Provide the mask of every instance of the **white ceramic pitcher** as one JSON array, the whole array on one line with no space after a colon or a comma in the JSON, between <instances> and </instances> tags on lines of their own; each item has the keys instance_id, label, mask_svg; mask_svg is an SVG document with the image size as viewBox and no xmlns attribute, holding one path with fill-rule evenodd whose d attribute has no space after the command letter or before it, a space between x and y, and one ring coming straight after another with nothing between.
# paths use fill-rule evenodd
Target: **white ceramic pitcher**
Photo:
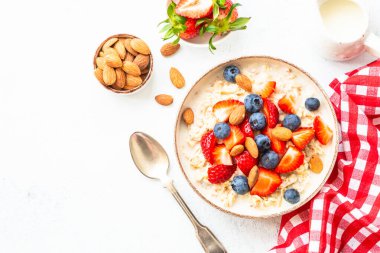
<instances>
[{"instance_id":1,"label":"white ceramic pitcher","mask_svg":"<svg viewBox=\"0 0 380 253\"><path fill-rule=\"evenodd\" d=\"M363 0L316 0L319 18L320 30L319 37L317 46L318 46L323 56L328 59L339 61L349 60L358 56L366 51L377 57L380 57L380 37L377 36L369 31L369 19L367 9Z\"/></svg>"}]
</instances>

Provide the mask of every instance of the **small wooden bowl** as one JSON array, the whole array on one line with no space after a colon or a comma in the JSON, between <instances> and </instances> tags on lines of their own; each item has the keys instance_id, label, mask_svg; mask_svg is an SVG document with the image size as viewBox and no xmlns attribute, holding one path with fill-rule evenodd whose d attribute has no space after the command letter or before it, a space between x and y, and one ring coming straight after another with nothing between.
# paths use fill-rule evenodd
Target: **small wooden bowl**
<instances>
[{"instance_id":1,"label":"small wooden bowl","mask_svg":"<svg viewBox=\"0 0 380 253\"><path fill-rule=\"evenodd\" d=\"M153 56L151 51L149 65L149 70L145 78L140 85L132 89L127 90L121 89L116 89L111 86L104 85L100 83L102 86L111 91L116 93L129 94L134 92L140 89L147 83L151 76L153 71ZM114 38L128 39L139 38L137 37L132 35L126 34L117 34L109 37L102 42L97 49L93 60L94 70L97 68L96 59L101 51L103 46L109 39Z\"/></svg>"}]
</instances>

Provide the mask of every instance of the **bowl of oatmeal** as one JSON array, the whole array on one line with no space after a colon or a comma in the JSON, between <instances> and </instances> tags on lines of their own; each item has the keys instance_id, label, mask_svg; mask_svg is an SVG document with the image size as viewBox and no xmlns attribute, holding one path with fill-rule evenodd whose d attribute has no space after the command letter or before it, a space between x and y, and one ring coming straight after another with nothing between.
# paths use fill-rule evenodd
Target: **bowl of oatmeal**
<instances>
[{"instance_id":1,"label":"bowl of oatmeal","mask_svg":"<svg viewBox=\"0 0 380 253\"><path fill-rule=\"evenodd\" d=\"M316 81L304 71L294 65L282 60L264 56L251 56L236 59L220 64L208 72L197 81L185 98L179 111L176 124L175 137L176 154L182 171L186 179L197 194L209 204L224 212L245 218L272 217L285 214L298 208L307 202L318 193L326 182L334 167L338 150L339 132L335 112L326 94Z\"/></svg>"}]
</instances>

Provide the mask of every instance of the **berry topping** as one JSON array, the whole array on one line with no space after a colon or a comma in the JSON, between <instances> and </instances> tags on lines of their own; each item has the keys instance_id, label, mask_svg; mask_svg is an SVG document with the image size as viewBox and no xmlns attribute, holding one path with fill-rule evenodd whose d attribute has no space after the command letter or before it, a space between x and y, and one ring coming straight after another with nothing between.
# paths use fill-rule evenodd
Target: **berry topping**
<instances>
[{"instance_id":1,"label":"berry topping","mask_svg":"<svg viewBox=\"0 0 380 253\"><path fill-rule=\"evenodd\" d=\"M317 110L320 106L320 101L316 98L310 97L312 98L307 98L305 102L305 106L309 111L313 111Z\"/></svg>"},{"instance_id":2,"label":"berry topping","mask_svg":"<svg viewBox=\"0 0 380 253\"><path fill-rule=\"evenodd\" d=\"M276 82L274 81L270 81L266 83L259 85L261 84L255 84L252 89L253 92L259 95L263 98L268 98L274 91L276 86Z\"/></svg>"},{"instance_id":3,"label":"berry topping","mask_svg":"<svg viewBox=\"0 0 380 253\"><path fill-rule=\"evenodd\" d=\"M210 130L203 135L200 142L201 146L202 152L205 158L209 163L213 163L213 161L212 152L214 151L215 143L216 145L216 140L214 134L212 130Z\"/></svg>"},{"instance_id":4,"label":"berry topping","mask_svg":"<svg viewBox=\"0 0 380 253\"><path fill-rule=\"evenodd\" d=\"M261 156L260 161L261 166L267 169L271 169L272 170L276 168L279 162L279 156L276 152L272 151L267 151Z\"/></svg>"},{"instance_id":5,"label":"berry topping","mask_svg":"<svg viewBox=\"0 0 380 253\"><path fill-rule=\"evenodd\" d=\"M287 95L283 97L278 101L278 105L281 110L286 113L291 114L295 114L296 112L295 108L295 104L294 97L290 95L290 96Z\"/></svg>"},{"instance_id":6,"label":"berry topping","mask_svg":"<svg viewBox=\"0 0 380 253\"><path fill-rule=\"evenodd\" d=\"M263 168L259 168L259 172L258 179L256 183L251 190L250 194L253 195L257 195L263 197L265 197L271 194L276 191L279 186L281 185L282 181L280 176L276 173L270 170L265 169Z\"/></svg>"},{"instance_id":7,"label":"berry topping","mask_svg":"<svg viewBox=\"0 0 380 253\"><path fill-rule=\"evenodd\" d=\"M245 151L239 155L235 157L236 163L238 168L247 176L249 175L249 173L253 166L257 164L257 159L253 158L248 151Z\"/></svg>"},{"instance_id":8,"label":"berry topping","mask_svg":"<svg viewBox=\"0 0 380 253\"><path fill-rule=\"evenodd\" d=\"M229 152L224 145L217 145L214 149L212 156L213 164L217 164L232 165L232 159L229 153Z\"/></svg>"},{"instance_id":9,"label":"berry topping","mask_svg":"<svg viewBox=\"0 0 380 253\"><path fill-rule=\"evenodd\" d=\"M263 101L261 97L259 95L255 94L250 94L249 96L248 94L244 100L244 102L246 110L247 111L251 113L259 112L262 109L263 105Z\"/></svg>"},{"instance_id":10,"label":"berry topping","mask_svg":"<svg viewBox=\"0 0 380 253\"><path fill-rule=\"evenodd\" d=\"M243 195L249 192L250 188L249 186L247 177L246 177L242 175L238 175L234 177L231 183L231 186L232 188L237 194L242 195Z\"/></svg>"},{"instance_id":11,"label":"berry topping","mask_svg":"<svg viewBox=\"0 0 380 253\"><path fill-rule=\"evenodd\" d=\"M226 139L230 134L230 130L231 132L230 126L226 123L222 122L224 123L217 123L214 128L214 134L217 139Z\"/></svg>"},{"instance_id":12,"label":"berry topping","mask_svg":"<svg viewBox=\"0 0 380 253\"><path fill-rule=\"evenodd\" d=\"M304 160L304 153L299 150L296 147L290 146L283 157L275 170L278 173L287 173L295 170L301 166L303 164Z\"/></svg>"},{"instance_id":13,"label":"berry topping","mask_svg":"<svg viewBox=\"0 0 380 253\"><path fill-rule=\"evenodd\" d=\"M241 125L240 126L241 131L243 132L246 137L251 137L253 138L254 137L253 128L252 130L251 126L249 122L249 119L245 119Z\"/></svg>"},{"instance_id":14,"label":"berry topping","mask_svg":"<svg viewBox=\"0 0 380 253\"><path fill-rule=\"evenodd\" d=\"M278 154L282 155L285 153L286 149L286 142L284 141L278 140L280 139L275 138L272 132L275 128L274 129L267 127L266 127L262 133L269 137L271 144L271 149L277 153Z\"/></svg>"},{"instance_id":15,"label":"berry topping","mask_svg":"<svg viewBox=\"0 0 380 253\"><path fill-rule=\"evenodd\" d=\"M213 4L213 0L181 0L178 4L175 9L176 14L177 14L184 17L195 19L197 19L205 17L211 14L212 12Z\"/></svg>"},{"instance_id":16,"label":"berry topping","mask_svg":"<svg viewBox=\"0 0 380 253\"><path fill-rule=\"evenodd\" d=\"M320 117L321 116L317 116L314 120L314 128L316 137L320 143L325 145L329 143L331 140L333 135L332 131L329 126L324 123Z\"/></svg>"},{"instance_id":17,"label":"berry topping","mask_svg":"<svg viewBox=\"0 0 380 253\"><path fill-rule=\"evenodd\" d=\"M224 70L224 77L226 81L230 82L235 83L235 79L238 74L240 74L240 72L239 68L233 65L229 65L231 66L227 66Z\"/></svg>"},{"instance_id":18,"label":"berry topping","mask_svg":"<svg viewBox=\"0 0 380 253\"><path fill-rule=\"evenodd\" d=\"M243 132L241 131L239 127L235 126L230 126L231 130L229 137L224 140L224 143L227 149L230 150L235 146L239 144L243 144L245 141L245 136Z\"/></svg>"},{"instance_id":19,"label":"berry topping","mask_svg":"<svg viewBox=\"0 0 380 253\"><path fill-rule=\"evenodd\" d=\"M235 107L239 105L243 105L243 103L237 100L231 99L227 100L225 100L217 102L213 107L213 112L218 122L224 122L228 120L231 113L235 108Z\"/></svg>"},{"instance_id":20,"label":"berry topping","mask_svg":"<svg viewBox=\"0 0 380 253\"><path fill-rule=\"evenodd\" d=\"M270 100L266 99L264 99L264 101L263 112L267 120L267 125L271 128L275 127L278 122L279 118L279 112L276 106Z\"/></svg>"},{"instance_id":21,"label":"berry topping","mask_svg":"<svg viewBox=\"0 0 380 253\"><path fill-rule=\"evenodd\" d=\"M288 114L290 115L286 115L282 123L283 127L285 127L291 130L292 131L294 131L299 128L301 124L301 120L300 119L297 115L293 114Z\"/></svg>"},{"instance_id":22,"label":"berry topping","mask_svg":"<svg viewBox=\"0 0 380 253\"><path fill-rule=\"evenodd\" d=\"M252 129L256 130L260 130L264 129L267 123L266 122L266 118L263 113L259 112L255 113L254 113L250 116L249 120L250 126L251 124Z\"/></svg>"},{"instance_id":23,"label":"berry topping","mask_svg":"<svg viewBox=\"0 0 380 253\"><path fill-rule=\"evenodd\" d=\"M271 146L271 142L267 135L259 134L255 136L254 140L257 145L258 148L261 153L267 151L265 150L269 150Z\"/></svg>"},{"instance_id":24,"label":"berry topping","mask_svg":"<svg viewBox=\"0 0 380 253\"><path fill-rule=\"evenodd\" d=\"M295 204L299 202L300 200L300 195L298 191L292 188L288 189L284 192L284 199L288 202L292 204Z\"/></svg>"},{"instance_id":25,"label":"berry topping","mask_svg":"<svg viewBox=\"0 0 380 253\"><path fill-rule=\"evenodd\" d=\"M233 175L236 170L236 165L225 165L221 164L219 165L215 165L209 168L208 171L208 179L210 183L215 184L223 183L224 182L231 178L232 174Z\"/></svg>"},{"instance_id":26,"label":"berry topping","mask_svg":"<svg viewBox=\"0 0 380 253\"><path fill-rule=\"evenodd\" d=\"M299 129L293 132L292 139L293 144L299 149L302 150L306 147L309 142L314 138L315 130L312 128L299 128Z\"/></svg>"}]
</instances>

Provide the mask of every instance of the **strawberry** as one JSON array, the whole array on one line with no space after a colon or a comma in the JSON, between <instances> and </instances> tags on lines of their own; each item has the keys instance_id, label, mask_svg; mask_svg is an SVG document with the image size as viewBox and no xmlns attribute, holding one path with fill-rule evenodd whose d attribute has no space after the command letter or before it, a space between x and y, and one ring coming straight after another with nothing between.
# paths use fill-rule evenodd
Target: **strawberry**
<instances>
[{"instance_id":1,"label":"strawberry","mask_svg":"<svg viewBox=\"0 0 380 253\"><path fill-rule=\"evenodd\" d=\"M224 122L228 120L231 113L237 105L243 105L243 103L237 100L231 99L227 100L225 100L217 102L213 107L213 112L218 122Z\"/></svg>"},{"instance_id":2,"label":"strawberry","mask_svg":"<svg viewBox=\"0 0 380 253\"><path fill-rule=\"evenodd\" d=\"M248 151L245 151L239 155L235 157L236 163L239 169L248 177L250 171L253 167L253 166L257 164L257 159L253 158L249 153Z\"/></svg>"},{"instance_id":3,"label":"strawberry","mask_svg":"<svg viewBox=\"0 0 380 253\"><path fill-rule=\"evenodd\" d=\"M181 0L178 4L175 9L176 14L180 15L180 16L189 18L194 19L199 19L207 16L212 13L213 5L213 0Z\"/></svg>"},{"instance_id":4,"label":"strawberry","mask_svg":"<svg viewBox=\"0 0 380 253\"><path fill-rule=\"evenodd\" d=\"M298 149L296 147L290 146L281 160L277 167L276 166L275 172L280 173L287 173L295 170L301 166L303 164L304 160L304 154Z\"/></svg>"},{"instance_id":5,"label":"strawberry","mask_svg":"<svg viewBox=\"0 0 380 253\"><path fill-rule=\"evenodd\" d=\"M220 165L215 165L209 168L208 171L208 178L209 182L213 184L217 184L222 183L228 180L233 175L236 170L236 165L228 165L218 164Z\"/></svg>"},{"instance_id":6,"label":"strawberry","mask_svg":"<svg viewBox=\"0 0 380 253\"><path fill-rule=\"evenodd\" d=\"M296 112L295 107L295 103L294 98L291 94L290 96L286 95L285 96L281 98L278 102L278 105L281 110L286 113L291 114L295 114Z\"/></svg>"},{"instance_id":7,"label":"strawberry","mask_svg":"<svg viewBox=\"0 0 380 253\"><path fill-rule=\"evenodd\" d=\"M213 164L217 164L232 165L232 159L229 153L229 152L224 145L217 145L214 149L213 153L212 154Z\"/></svg>"},{"instance_id":8,"label":"strawberry","mask_svg":"<svg viewBox=\"0 0 380 253\"><path fill-rule=\"evenodd\" d=\"M234 3L230 0L226 0L225 2L224 9L221 9L220 7L218 19L222 19L226 18L233 4ZM230 22L234 22L238 17L238 12L236 8L234 9L233 10L230 18Z\"/></svg>"},{"instance_id":9,"label":"strawberry","mask_svg":"<svg viewBox=\"0 0 380 253\"><path fill-rule=\"evenodd\" d=\"M316 118L314 120L314 128L316 137L320 143L325 145L329 143L331 140L333 135L332 131L329 126L324 123L320 117L321 116L316 116Z\"/></svg>"},{"instance_id":10,"label":"strawberry","mask_svg":"<svg viewBox=\"0 0 380 253\"><path fill-rule=\"evenodd\" d=\"M199 35L200 26L196 26L196 19L192 19L188 18L185 23L186 29L185 31L181 32L179 36L183 39L187 40L190 39L191 39Z\"/></svg>"},{"instance_id":11,"label":"strawberry","mask_svg":"<svg viewBox=\"0 0 380 253\"><path fill-rule=\"evenodd\" d=\"M274 91L276 86L276 82L274 81L268 81L267 83L263 84L255 84L252 88L253 93L255 93L259 95L263 98L268 98Z\"/></svg>"},{"instance_id":12,"label":"strawberry","mask_svg":"<svg viewBox=\"0 0 380 253\"><path fill-rule=\"evenodd\" d=\"M273 104L270 100L266 99L264 99L263 112L267 120L267 123L270 128L274 128L278 122L279 118L279 112L275 104Z\"/></svg>"},{"instance_id":13,"label":"strawberry","mask_svg":"<svg viewBox=\"0 0 380 253\"><path fill-rule=\"evenodd\" d=\"M254 133L251 126L249 122L249 120L247 117L240 126L240 130L243 132L246 137L252 137L252 138L254 137Z\"/></svg>"},{"instance_id":14,"label":"strawberry","mask_svg":"<svg viewBox=\"0 0 380 253\"><path fill-rule=\"evenodd\" d=\"M282 182L281 177L276 173L270 170L265 169L263 168L259 168L259 173L258 178L256 183L251 190L250 194L253 195L257 195L263 197L265 197L275 192Z\"/></svg>"},{"instance_id":15,"label":"strawberry","mask_svg":"<svg viewBox=\"0 0 380 253\"><path fill-rule=\"evenodd\" d=\"M286 149L286 142L278 140L277 138L273 137L271 133L272 129L268 127L267 127L261 132L265 135L268 136L271 142L271 149L280 155L282 155L285 153ZM279 126L281 125L276 125Z\"/></svg>"},{"instance_id":16,"label":"strawberry","mask_svg":"<svg viewBox=\"0 0 380 253\"><path fill-rule=\"evenodd\" d=\"M224 142L225 145L228 150L231 150L235 145L242 144L245 142L245 136L243 132L241 131L239 127L231 125L230 128L231 128L231 132L228 138L225 139Z\"/></svg>"},{"instance_id":17,"label":"strawberry","mask_svg":"<svg viewBox=\"0 0 380 253\"><path fill-rule=\"evenodd\" d=\"M213 158L212 153L214 150L216 139L212 130L210 130L203 135L200 142L201 146L202 152L205 158L208 162L212 164L213 162Z\"/></svg>"},{"instance_id":18,"label":"strawberry","mask_svg":"<svg viewBox=\"0 0 380 253\"><path fill-rule=\"evenodd\" d=\"M293 132L292 141L293 143L298 149L303 150L307 145L314 137L315 131L313 128L309 127L310 128L300 128L297 130Z\"/></svg>"}]
</instances>

